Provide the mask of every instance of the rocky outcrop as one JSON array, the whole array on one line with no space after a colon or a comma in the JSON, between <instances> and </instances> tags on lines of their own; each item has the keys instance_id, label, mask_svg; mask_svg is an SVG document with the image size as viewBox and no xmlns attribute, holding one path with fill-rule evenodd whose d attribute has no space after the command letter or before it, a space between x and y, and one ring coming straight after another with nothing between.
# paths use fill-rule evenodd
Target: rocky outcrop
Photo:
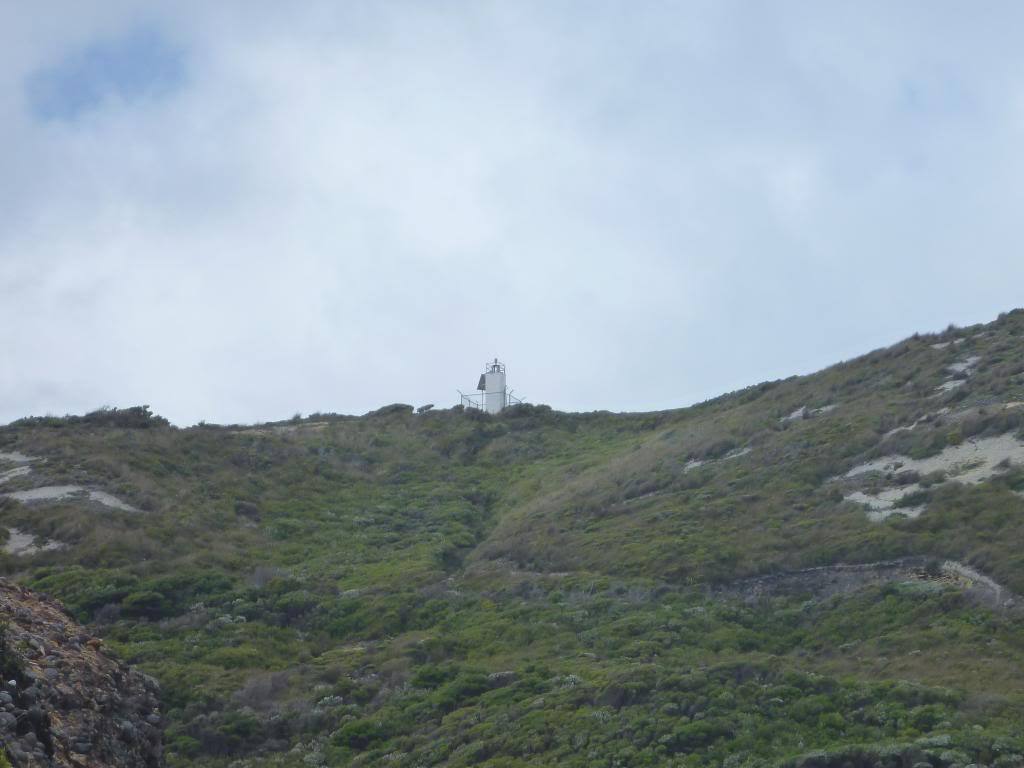
<instances>
[{"instance_id":1,"label":"rocky outcrop","mask_svg":"<svg viewBox=\"0 0 1024 768\"><path fill-rule=\"evenodd\" d=\"M91 636L55 601L0 579L0 621L4 622L0 655L3 677L0 693L0 740L13 767L160 768L163 764L157 682L104 653L100 639Z\"/></svg>"}]
</instances>

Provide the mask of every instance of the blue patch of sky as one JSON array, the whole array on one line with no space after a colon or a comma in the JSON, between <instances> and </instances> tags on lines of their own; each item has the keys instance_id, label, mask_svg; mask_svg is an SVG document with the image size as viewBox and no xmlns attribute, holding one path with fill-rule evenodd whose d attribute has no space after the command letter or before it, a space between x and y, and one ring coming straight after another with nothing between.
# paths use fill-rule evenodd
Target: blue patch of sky
<instances>
[{"instance_id":1,"label":"blue patch of sky","mask_svg":"<svg viewBox=\"0 0 1024 768\"><path fill-rule=\"evenodd\" d=\"M129 104L161 98L175 91L183 84L185 77L184 53L154 28L140 27L121 37L97 42L74 52L52 65L35 71L26 79L25 90L29 109L33 115L42 120L71 121L113 99Z\"/></svg>"}]
</instances>

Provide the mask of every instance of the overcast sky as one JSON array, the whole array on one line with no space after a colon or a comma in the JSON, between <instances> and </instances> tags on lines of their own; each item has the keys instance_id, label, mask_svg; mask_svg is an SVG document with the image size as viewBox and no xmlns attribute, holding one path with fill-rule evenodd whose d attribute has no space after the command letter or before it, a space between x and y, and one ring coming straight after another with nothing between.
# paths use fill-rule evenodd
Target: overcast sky
<instances>
[{"instance_id":1,"label":"overcast sky","mask_svg":"<svg viewBox=\"0 0 1024 768\"><path fill-rule=\"evenodd\" d=\"M648 410L682 406L758 381L811 371L921 331L985 321L1024 302L1024 5L1018 2L557 2L343 2L74 1L0 4L0 423L20 417L146 403L176 423L263 421L318 411L360 413L391 402L455 404L458 388L472 391L486 359L498 356L508 364L510 385L529 400L568 410Z\"/></svg>"}]
</instances>

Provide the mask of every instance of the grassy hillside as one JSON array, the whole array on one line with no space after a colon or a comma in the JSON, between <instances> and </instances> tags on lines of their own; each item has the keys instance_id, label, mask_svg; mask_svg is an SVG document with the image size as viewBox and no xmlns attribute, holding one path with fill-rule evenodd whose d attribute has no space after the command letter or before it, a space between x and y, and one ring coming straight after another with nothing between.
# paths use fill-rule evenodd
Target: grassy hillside
<instances>
[{"instance_id":1,"label":"grassy hillside","mask_svg":"<svg viewBox=\"0 0 1024 768\"><path fill-rule=\"evenodd\" d=\"M422 412L395 405L359 418L321 414L280 424L173 428L144 408L22 420L0 430L0 493L73 486L61 499L0 498L0 536L9 533L1 571L61 599L117 652L162 682L170 764L175 766L444 765L688 766L1021 764L1024 759L1024 618L1014 597L1024 590L1024 311L981 326L914 338L809 376L762 384L688 409L646 414L568 414L528 405L493 416L453 409ZM834 566L895 562L862 569Z\"/></svg>"}]
</instances>

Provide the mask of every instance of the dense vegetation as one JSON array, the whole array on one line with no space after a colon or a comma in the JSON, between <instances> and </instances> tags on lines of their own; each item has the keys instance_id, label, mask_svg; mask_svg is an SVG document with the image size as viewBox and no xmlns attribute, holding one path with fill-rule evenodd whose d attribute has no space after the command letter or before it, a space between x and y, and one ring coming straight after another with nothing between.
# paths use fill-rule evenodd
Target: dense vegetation
<instances>
[{"instance_id":1,"label":"dense vegetation","mask_svg":"<svg viewBox=\"0 0 1024 768\"><path fill-rule=\"evenodd\" d=\"M921 459L974 439L1020 433L1024 419L1024 321L1020 310L988 325L913 338L811 376L766 383L687 409L649 414L561 414L543 406L520 406L498 415L392 406L359 418L322 413L273 425L173 427L143 407L70 417L29 418L0 429L0 449L38 457L29 473L9 479L5 491L71 483L111 492L139 509L131 513L74 498L31 505L0 497L0 525L70 546L28 555L0 555L5 573L62 599L81 621L92 622L114 650L161 681L172 766L461 765L697 766L1022 764L1024 752L1024 619L1017 609L987 604L957 582L938 577L941 560L967 562L1013 592L1024 592L1024 471L1008 460L992 478L973 485L945 477L869 477L867 484L919 482L921 490L899 503L927 505L922 515L871 522L841 476L860 462L893 453ZM867 563L917 557L922 573L835 592L806 580L795 588L758 594L738 580L842 563ZM978 358L965 372L954 364Z\"/></svg>"}]
</instances>

